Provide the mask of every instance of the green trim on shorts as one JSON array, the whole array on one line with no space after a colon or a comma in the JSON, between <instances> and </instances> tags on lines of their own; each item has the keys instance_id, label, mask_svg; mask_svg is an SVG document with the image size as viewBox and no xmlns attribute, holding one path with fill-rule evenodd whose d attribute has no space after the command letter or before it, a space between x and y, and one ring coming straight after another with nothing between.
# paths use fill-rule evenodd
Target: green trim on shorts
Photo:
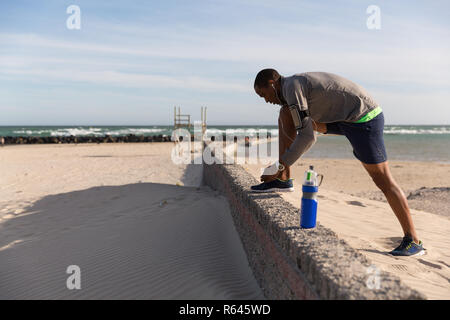
<instances>
[{"instance_id":1,"label":"green trim on shorts","mask_svg":"<svg viewBox=\"0 0 450 320\"><path fill-rule=\"evenodd\" d=\"M365 115L357 121L354 123L362 123L367 122L371 120L380 114L382 111L381 107L376 107L376 108L372 110Z\"/></svg>"}]
</instances>

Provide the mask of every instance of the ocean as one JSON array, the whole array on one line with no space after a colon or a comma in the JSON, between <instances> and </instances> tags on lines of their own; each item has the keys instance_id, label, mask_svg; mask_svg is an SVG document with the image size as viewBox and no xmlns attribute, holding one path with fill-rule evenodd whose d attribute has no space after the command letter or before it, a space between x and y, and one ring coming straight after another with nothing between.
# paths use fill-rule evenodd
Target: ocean
<instances>
[{"instance_id":1,"label":"ocean","mask_svg":"<svg viewBox=\"0 0 450 320\"><path fill-rule=\"evenodd\" d=\"M412 161L430 161L450 163L450 125L385 125L384 136L388 159ZM4 126L0 127L0 136L33 136L37 137L52 136L102 136L106 135L119 136L131 134L148 136L153 135L172 135L173 126L155 126ZM317 142L305 156L307 158L353 158L351 145L345 137L320 135ZM229 133L235 135L245 135L254 136L261 129L267 130L273 137L278 136L278 126L209 126L206 132L210 135Z\"/></svg>"}]
</instances>

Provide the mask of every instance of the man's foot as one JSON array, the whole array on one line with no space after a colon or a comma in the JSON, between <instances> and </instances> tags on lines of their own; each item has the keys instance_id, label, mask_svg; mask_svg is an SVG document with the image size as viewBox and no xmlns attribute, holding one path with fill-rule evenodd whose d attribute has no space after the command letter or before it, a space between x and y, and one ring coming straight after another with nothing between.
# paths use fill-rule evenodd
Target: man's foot
<instances>
[{"instance_id":1,"label":"man's foot","mask_svg":"<svg viewBox=\"0 0 450 320\"><path fill-rule=\"evenodd\" d=\"M421 255L425 254L425 248L424 250L422 241L419 241L419 244L415 243L412 238L413 237L408 236L404 236L402 241L401 243L397 248L390 252L391 255L398 256L410 256Z\"/></svg>"},{"instance_id":2,"label":"man's foot","mask_svg":"<svg viewBox=\"0 0 450 320\"><path fill-rule=\"evenodd\" d=\"M251 185L251 190L255 192L262 192L260 193L267 192L293 192L294 190L292 179L285 180L287 181L276 179L274 180L269 182L265 182L258 185L252 186Z\"/></svg>"}]
</instances>

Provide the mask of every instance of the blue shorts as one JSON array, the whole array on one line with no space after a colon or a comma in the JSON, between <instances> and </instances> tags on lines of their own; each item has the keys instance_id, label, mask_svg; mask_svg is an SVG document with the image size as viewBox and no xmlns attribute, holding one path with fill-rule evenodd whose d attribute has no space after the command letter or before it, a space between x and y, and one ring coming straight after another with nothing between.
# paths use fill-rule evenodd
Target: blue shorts
<instances>
[{"instance_id":1,"label":"blue shorts","mask_svg":"<svg viewBox=\"0 0 450 320\"><path fill-rule=\"evenodd\" d=\"M387 161L387 156L385 148L383 136L384 122L384 116L382 112L378 116L367 122L360 123L344 122L327 123L327 134L332 134L345 135L350 142L353 148L353 153L357 159L366 164L375 164Z\"/></svg>"}]
</instances>

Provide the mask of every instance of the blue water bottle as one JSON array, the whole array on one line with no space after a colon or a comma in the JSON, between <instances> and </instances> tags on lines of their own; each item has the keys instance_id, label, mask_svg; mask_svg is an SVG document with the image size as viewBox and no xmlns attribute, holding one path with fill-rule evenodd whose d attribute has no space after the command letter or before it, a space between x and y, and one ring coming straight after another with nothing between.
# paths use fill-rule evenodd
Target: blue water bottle
<instances>
[{"instance_id":1,"label":"blue water bottle","mask_svg":"<svg viewBox=\"0 0 450 320\"><path fill-rule=\"evenodd\" d=\"M316 226L317 208L317 198L318 188L322 182L324 176L316 173L313 166L310 166L308 170L305 173L305 177L304 182L302 188L303 195L301 201L300 220L300 224L301 228L313 228ZM318 178L321 176L320 183L318 183Z\"/></svg>"}]
</instances>

